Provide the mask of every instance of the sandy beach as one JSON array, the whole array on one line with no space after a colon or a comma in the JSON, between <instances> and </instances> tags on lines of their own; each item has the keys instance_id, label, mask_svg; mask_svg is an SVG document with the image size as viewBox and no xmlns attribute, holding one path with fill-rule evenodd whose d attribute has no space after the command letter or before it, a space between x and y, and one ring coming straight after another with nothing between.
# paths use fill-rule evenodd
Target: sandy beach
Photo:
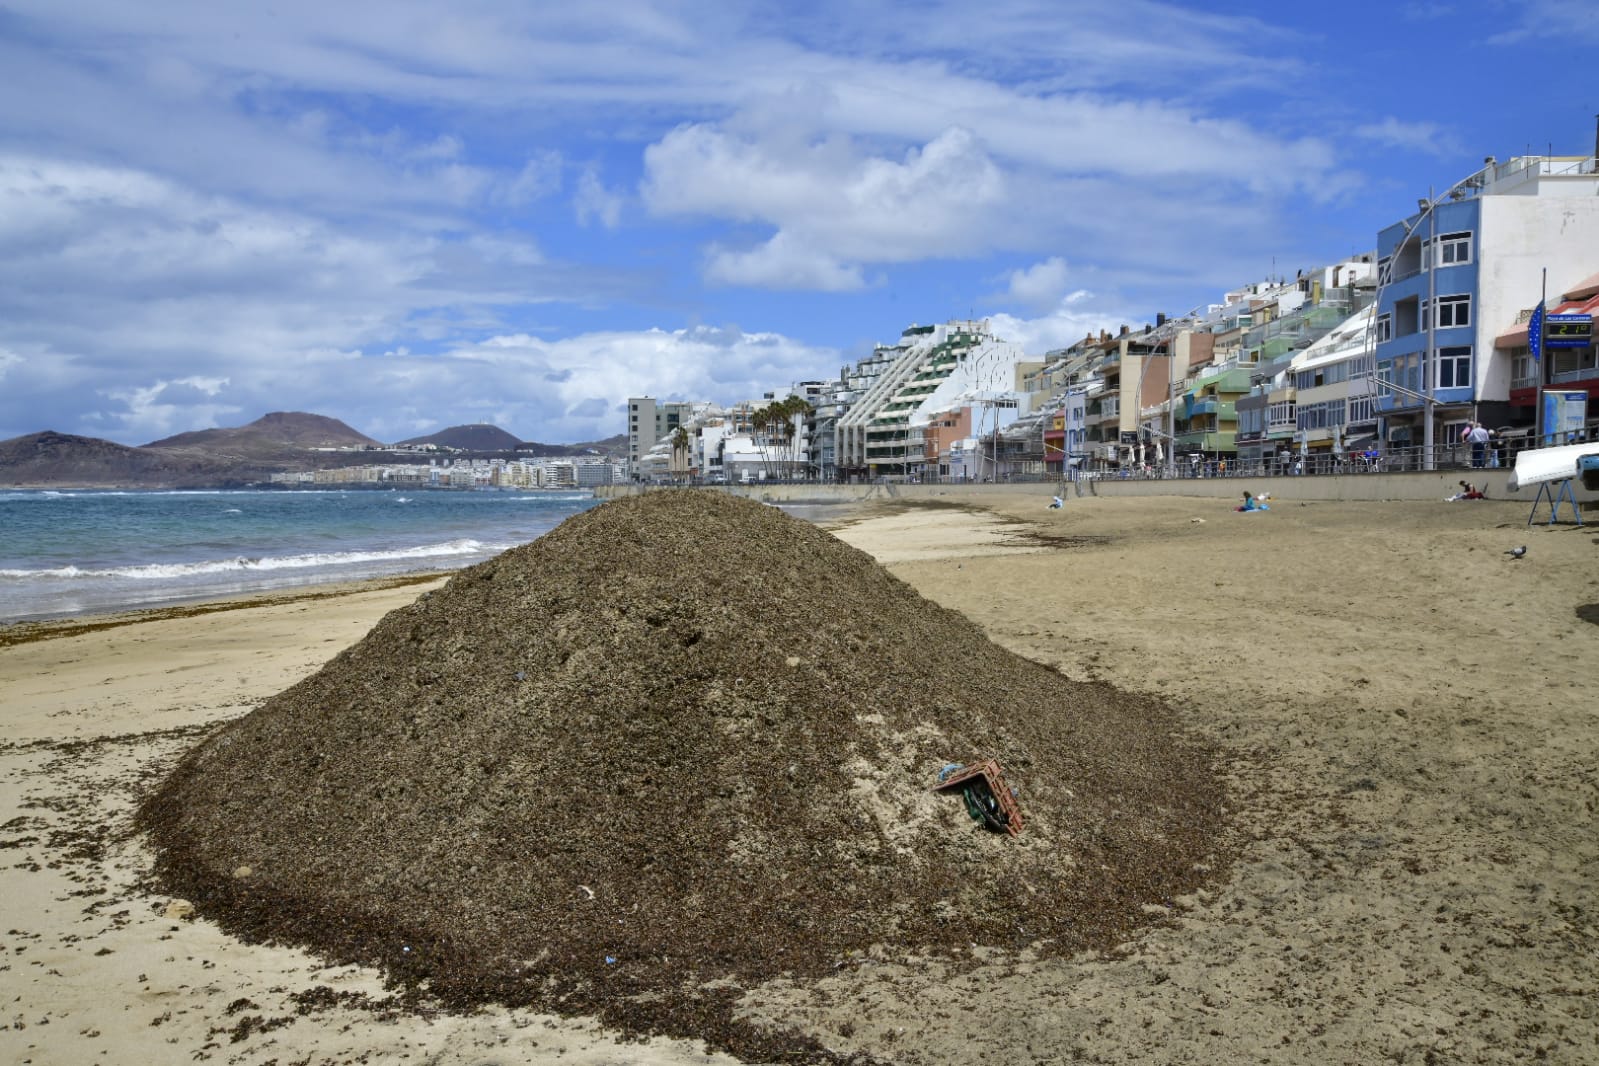
<instances>
[{"instance_id":1,"label":"sandy beach","mask_svg":"<svg viewBox=\"0 0 1599 1066\"><path fill-rule=\"evenodd\" d=\"M972 948L974 966L886 959L824 981L776 982L746 991L741 1013L878 1062L1506 1063L1599 1061L1599 707L1587 675L1599 652L1599 527L1528 525L1525 502L1275 502L1266 514L1236 514L1229 499L1077 497L1053 511L1043 490L864 506L834 530L930 598L973 619L999 644L1064 674L1160 698L1225 758L1241 859L1205 889L1151 911L1149 928L1108 955L1044 961ZM122 616L0 628L0 867L5 933L0 943L0 1059L18 1063L643 1063L734 1062L692 1040L625 1041L591 1023L500 1008L467 1015L399 1010L375 971L329 966L293 948L241 944L141 886L150 856L128 824L136 800L198 738L317 669L383 617L447 578L378 582Z\"/></svg>"}]
</instances>

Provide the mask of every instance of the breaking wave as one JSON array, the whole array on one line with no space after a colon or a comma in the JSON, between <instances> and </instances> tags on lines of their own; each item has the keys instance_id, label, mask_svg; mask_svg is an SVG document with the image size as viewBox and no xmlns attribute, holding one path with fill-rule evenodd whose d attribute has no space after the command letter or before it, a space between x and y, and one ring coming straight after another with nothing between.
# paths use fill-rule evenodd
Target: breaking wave
<instances>
[{"instance_id":1,"label":"breaking wave","mask_svg":"<svg viewBox=\"0 0 1599 1066\"><path fill-rule=\"evenodd\" d=\"M83 568L72 566L49 569L0 569L0 577L16 579L95 579L114 578L168 581L206 575L240 572L264 572L410 560L492 554L514 547L514 543L490 544L473 539L458 539L445 542L398 549L299 554L282 556L239 556L226 559L108 568Z\"/></svg>"}]
</instances>

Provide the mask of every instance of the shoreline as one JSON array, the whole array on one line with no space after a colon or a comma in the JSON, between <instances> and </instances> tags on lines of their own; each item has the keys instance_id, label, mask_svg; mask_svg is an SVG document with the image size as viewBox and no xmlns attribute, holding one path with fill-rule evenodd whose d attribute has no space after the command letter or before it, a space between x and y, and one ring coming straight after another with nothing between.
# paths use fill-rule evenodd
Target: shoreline
<instances>
[{"instance_id":1,"label":"shoreline","mask_svg":"<svg viewBox=\"0 0 1599 1066\"><path fill-rule=\"evenodd\" d=\"M886 1062L944 1063L970 1059L975 1032L994 1061L1510 1062L1588 1063L1599 1049L1599 723L1581 667L1599 647L1593 529L1528 525L1523 501L1340 504L1274 500L1268 514L1237 515L1228 499L1075 498L1056 511L1043 499L997 493L932 504L885 500L823 524L934 602L964 613L1004 648L1058 669L1064 683L1094 681L1165 700L1183 727L1223 750L1243 853L1228 878L1168 904L1143 933L1103 957L1046 962L975 950L970 973L887 954L832 978L744 989L739 1014ZM623 1048L592 1022L497 1008L466 1016L406 1013L388 999L380 974L325 964L291 948L241 944L141 891L142 842L123 831L134 800L202 733L312 672L426 587L426 581L239 597L197 608L70 619L51 636L0 645L7 742L0 746L0 878L12 931L0 944L0 993L14 1004L0 1023L0 1054L41 1066L110 1056L141 1066L183 1058L262 1066L270 1062L430 1061L440 1063L732 1063L695 1041L655 1038Z\"/></svg>"},{"instance_id":2,"label":"shoreline","mask_svg":"<svg viewBox=\"0 0 1599 1066\"><path fill-rule=\"evenodd\" d=\"M102 612L96 611L45 618L0 622L0 647L72 636L130 625L305 601L313 601L416 585L424 585L447 579L454 571L424 571L411 574L333 581L242 593L224 597L202 596L175 600L161 605Z\"/></svg>"}]
</instances>

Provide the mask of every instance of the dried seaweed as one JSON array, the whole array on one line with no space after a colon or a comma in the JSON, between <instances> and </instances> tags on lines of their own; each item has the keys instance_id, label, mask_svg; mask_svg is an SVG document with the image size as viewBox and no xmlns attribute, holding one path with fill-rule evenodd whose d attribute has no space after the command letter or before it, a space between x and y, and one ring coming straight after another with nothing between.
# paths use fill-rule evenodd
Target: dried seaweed
<instances>
[{"instance_id":1,"label":"dried seaweed","mask_svg":"<svg viewBox=\"0 0 1599 1066\"><path fill-rule=\"evenodd\" d=\"M334 960L368 962L454 1006L496 1001L599 1016L630 1031L694 1035L750 1055L774 1050L731 1018L736 989L781 975L814 976L875 954L955 954L976 945L1064 953L1111 947L1148 919L1145 907L1191 890L1217 858L1225 810L1210 753L1182 736L1166 707L1098 685L1078 683L1000 648L964 617L926 600L863 553L777 509L712 492L673 491L614 501L574 517L542 538L472 568L382 620L362 642L194 748L140 812L157 848L159 882L241 937L303 944ZM1015 838L980 831L957 798L930 792L940 766L995 757L1026 810L1026 832Z\"/></svg>"}]
</instances>

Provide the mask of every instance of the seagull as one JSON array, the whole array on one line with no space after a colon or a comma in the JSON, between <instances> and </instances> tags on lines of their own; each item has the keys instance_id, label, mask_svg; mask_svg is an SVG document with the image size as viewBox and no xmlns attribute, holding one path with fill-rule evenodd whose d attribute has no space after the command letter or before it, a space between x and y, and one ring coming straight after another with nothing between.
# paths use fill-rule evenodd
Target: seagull
<instances>
[{"instance_id":1,"label":"seagull","mask_svg":"<svg viewBox=\"0 0 1599 1066\"><path fill-rule=\"evenodd\" d=\"M1527 550L1527 546L1523 545L1509 550L1503 553L1510 556L1514 559L1519 559L1523 557Z\"/></svg>"}]
</instances>

